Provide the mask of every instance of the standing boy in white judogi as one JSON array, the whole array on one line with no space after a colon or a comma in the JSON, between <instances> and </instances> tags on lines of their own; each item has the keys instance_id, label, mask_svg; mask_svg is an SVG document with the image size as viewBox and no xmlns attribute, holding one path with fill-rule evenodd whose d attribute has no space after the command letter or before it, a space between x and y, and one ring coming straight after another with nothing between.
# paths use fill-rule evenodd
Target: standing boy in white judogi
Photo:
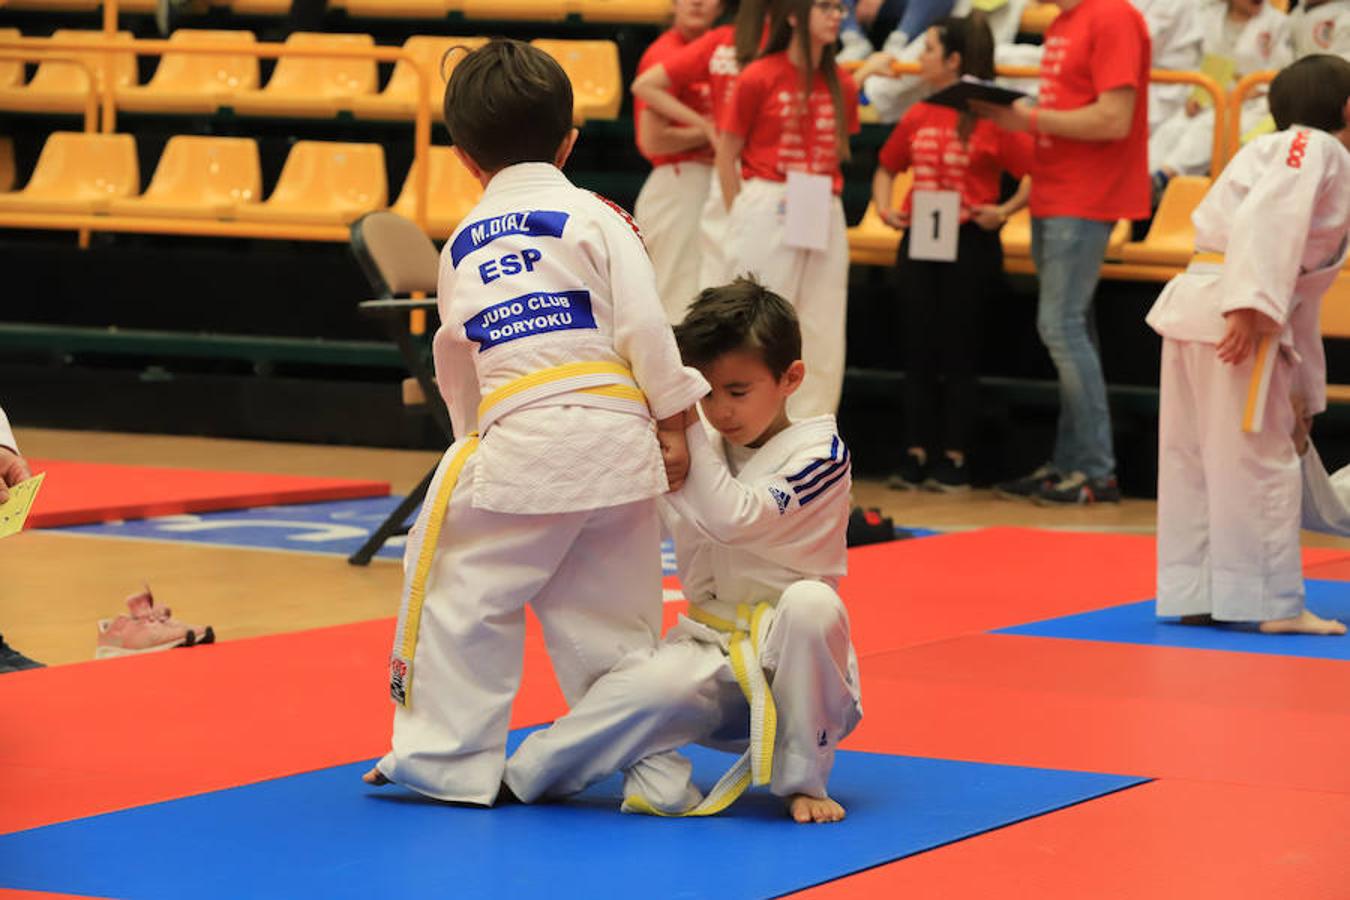
<instances>
[{"instance_id":1,"label":"standing boy in white judogi","mask_svg":"<svg viewBox=\"0 0 1350 900\"><path fill-rule=\"evenodd\" d=\"M1271 84L1270 104L1279 132L1253 140L1231 161L1193 215L1198 255L1187 271L1168 283L1146 320L1164 339L1161 375L1158 505L1158 616L1181 616L1184 622L1258 621L1263 632L1344 633L1344 625L1319 618L1305 608L1300 552L1300 471L1291 436L1295 417L1286 397L1296 396L1311 415L1325 410L1325 361L1319 328L1320 300L1346 260L1350 215L1350 62L1331 56L1312 56L1288 66Z\"/></svg>"},{"instance_id":2,"label":"standing boy in white judogi","mask_svg":"<svg viewBox=\"0 0 1350 900\"><path fill-rule=\"evenodd\" d=\"M404 594L391 663L391 692L396 703L391 750L365 778L372 785L393 781L438 799L490 805L500 789L511 703L520 681L526 603L538 614L562 693L571 703L630 650L653 646L659 635L662 595L656 498L683 477L685 411L708 387L697 371L682 366L637 229L622 210L570 183L560 170L574 143L571 83L553 59L522 42L498 40L468 54L456 68L444 95L447 125L459 159L486 185L482 199L447 243L442 254L438 303L442 323L434 342L437 378L458 437L438 468L406 548Z\"/></svg>"},{"instance_id":3,"label":"standing boy in white judogi","mask_svg":"<svg viewBox=\"0 0 1350 900\"><path fill-rule=\"evenodd\" d=\"M801 334L795 314L785 300L750 280L704 291L675 331L686 361L698 366L713 387L701 406L714 438L694 414L688 437L692 467L683 488L663 502L675 539L680 577L691 607L656 650L636 651L600 680L568 714L526 739L507 764L506 784L524 801L568 795L641 760L696 742L743 755L703 800L688 781L684 815L712 815L729 805L750 784L768 784L798 822L836 822L845 812L826 792L836 746L861 719L859 680L847 615L835 588L846 567L846 531L851 481L849 455L829 414L793 422L787 416L787 399L802 383ZM664 806L635 788L631 777L625 787L625 811L669 814L676 787L662 784Z\"/></svg>"}]
</instances>

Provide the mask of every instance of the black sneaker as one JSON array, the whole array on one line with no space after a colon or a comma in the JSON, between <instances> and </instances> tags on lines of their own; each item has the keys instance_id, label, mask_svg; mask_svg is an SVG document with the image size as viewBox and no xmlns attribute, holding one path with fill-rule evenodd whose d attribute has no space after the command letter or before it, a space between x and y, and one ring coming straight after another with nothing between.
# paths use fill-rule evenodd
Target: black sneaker
<instances>
[{"instance_id":1,"label":"black sneaker","mask_svg":"<svg viewBox=\"0 0 1350 900\"><path fill-rule=\"evenodd\" d=\"M924 483L924 487L929 490L941 492L960 492L970 490L971 486L969 472L964 460L958 463L945 453L938 457L931 474Z\"/></svg>"},{"instance_id":2,"label":"black sneaker","mask_svg":"<svg viewBox=\"0 0 1350 900\"><path fill-rule=\"evenodd\" d=\"M1020 500L1030 500L1048 487L1059 481L1062 476L1049 464L1045 464L1026 476L996 484L994 488L994 494L1005 499Z\"/></svg>"},{"instance_id":3,"label":"black sneaker","mask_svg":"<svg viewBox=\"0 0 1350 900\"><path fill-rule=\"evenodd\" d=\"M41 664L27 657L8 645L0 635L0 673L45 667Z\"/></svg>"},{"instance_id":4,"label":"black sneaker","mask_svg":"<svg viewBox=\"0 0 1350 900\"><path fill-rule=\"evenodd\" d=\"M907 450L898 469L888 477L888 486L893 489L900 490L917 490L923 485L927 477L927 465L925 461L921 461L917 455Z\"/></svg>"},{"instance_id":5,"label":"black sneaker","mask_svg":"<svg viewBox=\"0 0 1350 900\"><path fill-rule=\"evenodd\" d=\"M1079 472L1074 472L1055 483L1046 487L1033 498L1036 505L1049 506L1082 505L1106 502L1119 503L1121 496L1116 476L1112 475L1099 478L1090 478Z\"/></svg>"}]
</instances>

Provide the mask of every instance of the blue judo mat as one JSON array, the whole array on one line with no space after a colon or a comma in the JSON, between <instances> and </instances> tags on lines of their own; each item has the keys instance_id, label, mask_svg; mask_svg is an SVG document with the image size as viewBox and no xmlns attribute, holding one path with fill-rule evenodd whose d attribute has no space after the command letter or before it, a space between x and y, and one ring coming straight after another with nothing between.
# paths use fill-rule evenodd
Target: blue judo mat
<instances>
[{"instance_id":1,"label":"blue judo mat","mask_svg":"<svg viewBox=\"0 0 1350 900\"><path fill-rule=\"evenodd\" d=\"M796 825L785 817L781 801L759 788L718 818L679 820L619 814L621 784L617 775L565 804L472 809L431 802L398 788L371 789L357 781L369 763L352 764L0 837L0 887L132 898L462 897L581 898L606 896L751 898L777 896L1139 784L1140 778L859 753L840 752L830 790L848 809L847 820L837 825ZM692 747L697 781L707 787L733 760L729 755Z\"/></svg>"},{"instance_id":2,"label":"blue judo mat","mask_svg":"<svg viewBox=\"0 0 1350 900\"><path fill-rule=\"evenodd\" d=\"M1254 624L1225 624L1213 626L1182 625L1176 619L1157 619L1155 601L1151 600L1002 629L997 633L1174 647L1258 653L1328 659L1350 660L1350 636L1266 635L1259 632ZM1350 582L1307 580L1307 606L1322 616L1350 622Z\"/></svg>"}]
</instances>

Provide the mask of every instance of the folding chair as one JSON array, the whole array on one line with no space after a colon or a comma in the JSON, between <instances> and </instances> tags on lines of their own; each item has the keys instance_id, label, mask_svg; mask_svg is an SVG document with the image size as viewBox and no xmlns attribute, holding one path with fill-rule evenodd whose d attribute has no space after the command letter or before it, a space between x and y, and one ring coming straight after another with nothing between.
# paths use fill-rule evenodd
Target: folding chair
<instances>
[{"instance_id":1,"label":"folding chair","mask_svg":"<svg viewBox=\"0 0 1350 900\"><path fill-rule=\"evenodd\" d=\"M429 410L450 442L454 439L452 424L431 370L424 360L410 327L412 312L419 310L435 310L439 268L439 253L430 238L412 221L389 211L377 211L365 215L350 225L352 252L379 298L359 304L363 312L377 316L383 321L423 394ZM436 469L434 465L418 485L381 524L362 547L349 557L349 564L365 566L390 536L408 533L407 518L423 501ZM413 299L407 296L415 292L425 293L427 299Z\"/></svg>"}]
</instances>

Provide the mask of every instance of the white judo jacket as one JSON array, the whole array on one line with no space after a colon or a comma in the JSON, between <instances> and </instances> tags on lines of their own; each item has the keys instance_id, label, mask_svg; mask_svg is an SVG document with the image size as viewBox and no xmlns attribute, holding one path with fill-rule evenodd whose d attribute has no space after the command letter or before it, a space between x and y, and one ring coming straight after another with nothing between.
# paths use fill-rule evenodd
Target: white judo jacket
<instances>
[{"instance_id":1,"label":"white judo jacket","mask_svg":"<svg viewBox=\"0 0 1350 900\"><path fill-rule=\"evenodd\" d=\"M1230 49L1224 46L1224 30L1228 4L1222 0L1212 0L1200 9L1198 13L1204 34L1203 52L1232 58L1237 77L1260 71L1279 69L1293 61L1290 39L1290 23L1289 16L1266 0L1258 14L1254 16L1242 27L1235 45ZM1264 96L1264 90L1248 94L1249 102L1259 96Z\"/></svg>"},{"instance_id":2,"label":"white judo jacket","mask_svg":"<svg viewBox=\"0 0 1350 900\"><path fill-rule=\"evenodd\" d=\"M1290 28L1295 58L1300 58L1313 54L1331 54L1350 59L1350 0L1332 0L1310 10L1301 5L1290 14Z\"/></svg>"},{"instance_id":3,"label":"white judo jacket","mask_svg":"<svg viewBox=\"0 0 1350 900\"><path fill-rule=\"evenodd\" d=\"M679 573L686 598L713 615L734 622L738 604L776 603L786 588L802 579L820 581L835 589L847 569L846 530L850 507L851 465L848 450L838 435L834 416L824 415L796 422L753 451L728 447L723 439L700 424L687 430L691 461L690 472L683 489L665 498L662 507L675 541Z\"/></svg>"},{"instance_id":4,"label":"white judo jacket","mask_svg":"<svg viewBox=\"0 0 1350 900\"><path fill-rule=\"evenodd\" d=\"M482 432L473 486L473 506L503 513L548 514L611 507L660 495L668 489L653 422L688 409L709 390L698 370L683 366L656 289L653 271L635 223L617 205L576 187L552 164L529 163L508 167L491 179L481 200L447 242L442 252L438 297L441 324L434 341L436 377L458 437Z\"/></svg>"},{"instance_id":5,"label":"white judo jacket","mask_svg":"<svg viewBox=\"0 0 1350 900\"><path fill-rule=\"evenodd\" d=\"M1294 383L1306 399L1310 415L1325 410L1325 357L1319 323L1321 298L1339 273L1346 256L1350 213L1350 153L1336 138L1319 130L1297 126L1250 141L1231 161L1192 215L1198 253L1223 254L1223 262L1196 262L1167 284L1146 318L1149 325L1164 338L1218 344L1226 330L1225 313L1249 307L1281 324L1280 343L1291 354L1298 371Z\"/></svg>"}]
</instances>

